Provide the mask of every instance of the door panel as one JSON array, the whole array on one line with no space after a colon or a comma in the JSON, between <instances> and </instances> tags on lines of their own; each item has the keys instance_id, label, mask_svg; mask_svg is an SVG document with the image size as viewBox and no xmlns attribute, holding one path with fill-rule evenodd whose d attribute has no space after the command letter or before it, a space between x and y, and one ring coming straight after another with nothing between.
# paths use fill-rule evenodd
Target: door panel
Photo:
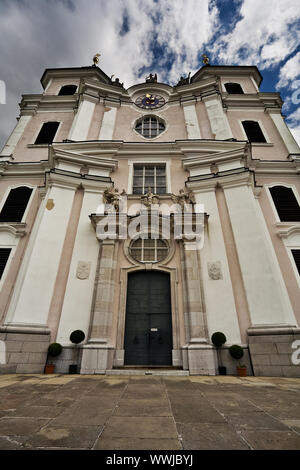
<instances>
[{"instance_id":1,"label":"door panel","mask_svg":"<svg viewBox=\"0 0 300 470\"><path fill-rule=\"evenodd\" d=\"M172 331L171 312L170 289L170 280L168 274L159 272L139 272L128 275L128 286L126 312L125 335L125 365L168 365L172 364Z\"/></svg>"}]
</instances>

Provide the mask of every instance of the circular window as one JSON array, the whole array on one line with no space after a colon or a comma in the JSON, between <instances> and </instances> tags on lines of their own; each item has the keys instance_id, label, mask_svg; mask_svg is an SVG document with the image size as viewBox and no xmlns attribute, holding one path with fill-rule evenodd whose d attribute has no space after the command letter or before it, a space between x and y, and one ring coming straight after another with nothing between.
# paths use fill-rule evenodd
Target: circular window
<instances>
[{"instance_id":1,"label":"circular window","mask_svg":"<svg viewBox=\"0 0 300 470\"><path fill-rule=\"evenodd\" d=\"M154 116L144 116L144 117L138 120L135 126L135 130L140 134L146 138L152 138L156 137L165 130L165 125L163 121Z\"/></svg>"},{"instance_id":2,"label":"circular window","mask_svg":"<svg viewBox=\"0 0 300 470\"><path fill-rule=\"evenodd\" d=\"M169 245L165 240L161 239L142 239L140 238L132 241L129 248L129 252L132 258L139 262L148 262L155 263L163 260L168 257L169 251Z\"/></svg>"}]
</instances>

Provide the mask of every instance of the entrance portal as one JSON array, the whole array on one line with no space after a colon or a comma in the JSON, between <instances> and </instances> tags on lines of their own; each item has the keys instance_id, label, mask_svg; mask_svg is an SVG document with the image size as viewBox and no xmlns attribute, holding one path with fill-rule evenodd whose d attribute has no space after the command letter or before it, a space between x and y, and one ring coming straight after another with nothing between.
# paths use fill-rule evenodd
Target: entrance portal
<instances>
[{"instance_id":1,"label":"entrance portal","mask_svg":"<svg viewBox=\"0 0 300 470\"><path fill-rule=\"evenodd\" d=\"M166 273L150 271L140 271L128 275L128 285L126 311L125 338L124 344L125 352L125 365L172 365L172 326L171 309L170 286L170 276Z\"/></svg>"}]
</instances>

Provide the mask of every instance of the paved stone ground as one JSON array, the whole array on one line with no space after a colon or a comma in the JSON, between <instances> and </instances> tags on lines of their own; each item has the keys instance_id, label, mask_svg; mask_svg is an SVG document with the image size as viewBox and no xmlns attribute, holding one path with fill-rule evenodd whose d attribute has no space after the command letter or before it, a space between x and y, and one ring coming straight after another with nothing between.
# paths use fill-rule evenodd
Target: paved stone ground
<instances>
[{"instance_id":1,"label":"paved stone ground","mask_svg":"<svg viewBox=\"0 0 300 470\"><path fill-rule=\"evenodd\" d=\"M0 449L44 449L153 450L242 449L300 449L300 379L270 378L203 377L147 376L85 376L53 375L0 375Z\"/></svg>"}]
</instances>

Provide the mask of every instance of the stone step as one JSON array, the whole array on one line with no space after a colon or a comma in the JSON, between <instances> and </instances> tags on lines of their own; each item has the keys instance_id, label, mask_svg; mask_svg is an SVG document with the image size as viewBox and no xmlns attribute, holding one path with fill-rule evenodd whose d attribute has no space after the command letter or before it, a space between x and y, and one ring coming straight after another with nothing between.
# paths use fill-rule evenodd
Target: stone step
<instances>
[{"instance_id":1,"label":"stone step","mask_svg":"<svg viewBox=\"0 0 300 470\"><path fill-rule=\"evenodd\" d=\"M166 376L189 376L189 371L187 370L172 370L168 369L164 370L158 369L125 369L121 368L123 369L116 369L106 370L106 375L145 375Z\"/></svg>"}]
</instances>

